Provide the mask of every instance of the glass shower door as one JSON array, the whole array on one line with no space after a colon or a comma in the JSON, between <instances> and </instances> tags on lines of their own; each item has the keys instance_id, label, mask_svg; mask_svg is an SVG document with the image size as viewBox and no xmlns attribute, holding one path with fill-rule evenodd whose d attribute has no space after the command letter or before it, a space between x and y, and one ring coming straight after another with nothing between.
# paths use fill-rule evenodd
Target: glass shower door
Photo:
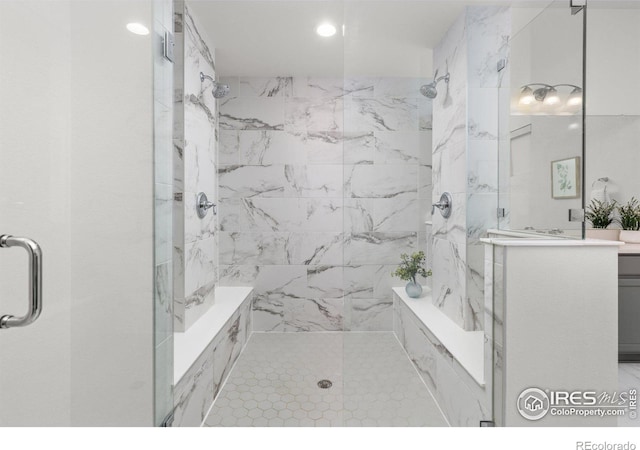
<instances>
[{"instance_id":1,"label":"glass shower door","mask_svg":"<svg viewBox=\"0 0 640 450\"><path fill-rule=\"evenodd\" d=\"M508 73L502 80L500 99L499 208L504 212L499 219L500 229L564 238L583 238L583 224L578 214L575 221L569 219L569 211L584 208L585 190L592 188L584 183L584 156L583 98L585 87L583 72L583 34L584 10L572 10L567 1L555 0L543 8L513 6L513 28Z\"/></svg>"},{"instance_id":2,"label":"glass shower door","mask_svg":"<svg viewBox=\"0 0 640 450\"><path fill-rule=\"evenodd\" d=\"M69 263L70 255L69 189L70 91L71 54L69 2L42 2L4 1L0 4L0 181L0 234L31 238L40 244L43 254L43 314L33 323L25 327L0 329L0 426L51 425L69 426L70 422L71 394L70 387L71 354ZM25 251L18 248L0 248L0 315L22 315L28 310L28 263Z\"/></svg>"}]
</instances>

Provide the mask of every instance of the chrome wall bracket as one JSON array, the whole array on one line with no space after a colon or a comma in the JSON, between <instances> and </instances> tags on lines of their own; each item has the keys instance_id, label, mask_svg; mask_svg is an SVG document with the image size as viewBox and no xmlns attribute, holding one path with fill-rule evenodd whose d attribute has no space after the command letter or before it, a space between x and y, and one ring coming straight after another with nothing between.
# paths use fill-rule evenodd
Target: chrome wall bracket
<instances>
[{"instance_id":1,"label":"chrome wall bracket","mask_svg":"<svg viewBox=\"0 0 640 450\"><path fill-rule=\"evenodd\" d=\"M42 311L42 252L40 246L34 241L28 238L16 237L8 235L0 235L0 248L20 247L26 250L28 254L29 274L29 281L28 290L29 296L28 311L24 316L20 317L9 315L4 315L0 317L0 329L27 326L34 322L40 315Z\"/></svg>"},{"instance_id":2,"label":"chrome wall bracket","mask_svg":"<svg viewBox=\"0 0 640 450\"><path fill-rule=\"evenodd\" d=\"M198 217L202 219L205 217L209 209L213 209L212 210L213 215L217 215L217 208L215 204L209 201L205 193L204 192L200 192L197 197L196 202L196 206Z\"/></svg>"}]
</instances>

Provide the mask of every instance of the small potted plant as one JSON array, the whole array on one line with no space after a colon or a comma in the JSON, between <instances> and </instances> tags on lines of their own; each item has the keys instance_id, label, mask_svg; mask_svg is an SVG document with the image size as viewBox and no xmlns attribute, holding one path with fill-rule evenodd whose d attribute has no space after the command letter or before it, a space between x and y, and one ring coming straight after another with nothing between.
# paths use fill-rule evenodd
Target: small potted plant
<instances>
[{"instance_id":1,"label":"small potted plant","mask_svg":"<svg viewBox=\"0 0 640 450\"><path fill-rule=\"evenodd\" d=\"M588 221L591 222L593 228L586 230L587 238L617 241L619 237L619 230L615 229L607 229L607 227L615 221L613 214L617 207L617 204L615 200L608 202L603 202L596 199L593 199L588 207L587 207L585 216Z\"/></svg>"},{"instance_id":2,"label":"small potted plant","mask_svg":"<svg viewBox=\"0 0 640 450\"><path fill-rule=\"evenodd\" d=\"M416 280L416 274L426 278L432 275L431 270L427 270L425 266L426 257L422 250L411 255L403 254L400 256L402 261L397 269L392 275L408 282L405 288L408 296L412 298L418 298L422 293L422 287Z\"/></svg>"},{"instance_id":3,"label":"small potted plant","mask_svg":"<svg viewBox=\"0 0 640 450\"><path fill-rule=\"evenodd\" d=\"M635 197L632 197L630 201L626 204L618 207L619 218L618 221L622 228L619 238L621 240L628 243L640 243L640 205Z\"/></svg>"}]
</instances>

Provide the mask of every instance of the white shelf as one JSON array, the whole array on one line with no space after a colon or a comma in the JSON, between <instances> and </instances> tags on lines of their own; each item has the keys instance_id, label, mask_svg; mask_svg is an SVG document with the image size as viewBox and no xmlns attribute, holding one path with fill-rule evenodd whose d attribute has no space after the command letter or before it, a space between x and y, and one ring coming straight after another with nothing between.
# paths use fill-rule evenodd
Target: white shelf
<instances>
[{"instance_id":1,"label":"white shelf","mask_svg":"<svg viewBox=\"0 0 640 450\"><path fill-rule=\"evenodd\" d=\"M432 304L431 289L423 285L423 293L421 298L411 298L407 295L404 287L398 287L392 288L395 294L433 334L461 365L482 387L485 383L484 366L484 331L467 331L461 328L440 310Z\"/></svg>"}]
</instances>

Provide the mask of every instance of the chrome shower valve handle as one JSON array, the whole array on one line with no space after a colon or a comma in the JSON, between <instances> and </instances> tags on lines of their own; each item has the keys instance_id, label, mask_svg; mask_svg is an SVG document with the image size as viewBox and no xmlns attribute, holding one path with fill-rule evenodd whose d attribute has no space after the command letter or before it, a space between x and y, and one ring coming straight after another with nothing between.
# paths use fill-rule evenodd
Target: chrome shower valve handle
<instances>
[{"instance_id":1,"label":"chrome shower valve handle","mask_svg":"<svg viewBox=\"0 0 640 450\"><path fill-rule=\"evenodd\" d=\"M450 217L452 210L452 197L450 193L444 192L441 196L438 202L432 204L432 208L431 213L433 215L435 211L435 207L439 209L441 214L445 219Z\"/></svg>"},{"instance_id":2,"label":"chrome shower valve handle","mask_svg":"<svg viewBox=\"0 0 640 450\"><path fill-rule=\"evenodd\" d=\"M198 194L196 201L196 206L198 217L202 219L205 217L209 209L212 209L213 215L217 215L217 208L215 203L209 201L205 193L203 192Z\"/></svg>"}]
</instances>

